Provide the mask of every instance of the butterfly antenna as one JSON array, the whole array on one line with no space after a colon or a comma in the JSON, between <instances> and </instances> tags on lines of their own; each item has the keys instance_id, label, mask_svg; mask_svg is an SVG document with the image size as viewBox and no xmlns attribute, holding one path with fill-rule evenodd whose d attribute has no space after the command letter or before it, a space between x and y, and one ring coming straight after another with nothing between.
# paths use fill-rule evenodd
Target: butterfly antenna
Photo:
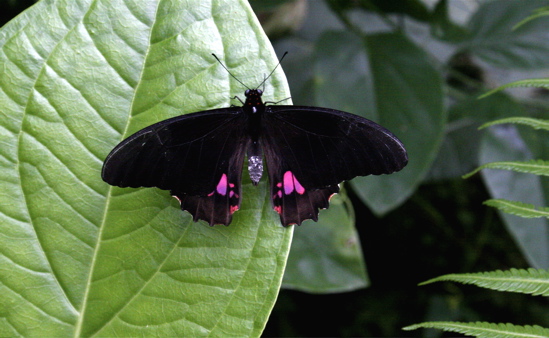
<instances>
[{"instance_id":1,"label":"butterfly antenna","mask_svg":"<svg viewBox=\"0 0 549 338\"><path fill-rule=\"evenodd\" d=\"M228 69L215 54L212 53L212 54L215 58L221 65L229 74L232 77L238 82L248 89L251 89L247 86L235 76L231 73Z\"/></svg>"},{"instance_id":2,"label":"butterfly antenna","mask_svg":"<svg viewBox=\"0 0 549 338\"><path fill-rule=\"evenodd\" d=\"M270 78L274 72L280 64L281 62L288 53L287 50L279 60L279 62L277 64L269 74L267 77L265 77L264 81L258 85L256 89L264 85L268 78Z\"/></svg>"}]
</instances>

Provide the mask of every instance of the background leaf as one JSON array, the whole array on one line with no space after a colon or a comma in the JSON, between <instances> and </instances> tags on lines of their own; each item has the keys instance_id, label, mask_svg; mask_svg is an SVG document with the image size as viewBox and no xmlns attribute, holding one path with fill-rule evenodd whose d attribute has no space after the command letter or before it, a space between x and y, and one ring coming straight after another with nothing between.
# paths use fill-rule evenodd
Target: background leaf
<instances>
[{"instance_id":1,"label":"background leaf","mask_svg":"<svg viewBox=\"0 0 549 338\"><path fill-rule=\"evenodd\" d=\"M316 105L330 107L354 113L376 121L396 134L406 147L411 161L402 172L386 176L357 177L351 181L356 192L376 214L383 214L393 209L406 200L429 169L442 139L446 114L442 104L441 78L439 73L431 66L423 53L403 36L399 34L379 34L369 36L364 40L349 32L328 31L318 38L314 60L313 87ZM417 86L401 85L417 81ZM382 190L383 194L373 193ZM420 136L423 142L417 141Z\"/></svg>"},{"instance_id":2,"label":"background leaf","mask_svg":"<svg viewBox=\"0 0 549 338\"><path fill-rule=\"evenodd\" d=\"M476 168L479 164L479 145L482 139L483 132L479 132L478 128L483 122L503 116L519 115L524 114L524 110L515 100L505 93L500 93L480 100L476 97L466 98L453 105L449 109L449 120L445 132L445 136L437 157L430 170L428 177L431 181L459 177Z\"/></svg>"},{"instance_id":3,"label":"background leaf","mask_svg":"<svg viewBox=\"0 0 549 338\"><path fill-rule=\"evenodd\" d=\"M549 28L549 20L536 20L528 22L516 29L512 28L536 9L548 4L542 0L521 1L517 0L508 0L503 6L497 1L484 2L468 23L467 27L472 34L469 41L464 42L461 48L470 52L486 62L502 68L519 67L527 69L534 69L538 67L547 67L546 57L549 52L549 46L546 33Z\"/></svg>"},{"instance_id":4,"label":"background leaf","mask_svg":"<svg viewBox=\"0 0 549 338\"><path fill-rule=\"evenodd\" d=\"M444 127L447 120L447 112L443 105L442 79L439 72L434 68L423 51L405 37L398 33L392 34L379 34L368 36L366 40L367 51L374 84L376 111L377 116L371 118L395 133L405 145L409 156L409 162L405 170L388 176L374 177L360 177L353 180L352 185L357 193L372 209L375 214L386 213L407 199L413 192L429 170L441 144L444 134Z\"/></svg>"},{"instance_id":5,"label":"background leaf","mask_svg":"<svg viewBox=\"0 0 549 338\"><path fill-rule=\"evenodd\" d=\"M313 293L325 293L344 292L358 289L369 285L357 231L354 226L354 217L350 216L348 208L352 206L348 198L345 193L334 195L330 200L330 208L322 211L318 223L308 221L296 231L292 245L283 282L283 287Z\"/></svg>"},{"instance_id":6,"label":"background leaf","mask_svg":"<svg viewBox=\"0 0 549 338\"><path fill-rule=\"evenodd\" d=\"M214 51L244 83L255 86L275 67L277 59L246 1L219 0L200 4L166 0L96 1L51 1L40 2L0 30L0 62L4 71L0 79L1 132L0 209L2 303L0 331L8 335L224 335L259 336L277 296L293 230L282 228L268 201L265 183L254 189L247 179L243 188L244 202L230 227L210 227L202 223L194 224L167 192L154 189L122 189L110 187L100 179L100 171L104 157L121 139L154 122L183 113L230 105L230 98L244 91L210 55ZM280 67L266 86L266 100L275 101L290 96Z\"/></svg>"}]
</instances>

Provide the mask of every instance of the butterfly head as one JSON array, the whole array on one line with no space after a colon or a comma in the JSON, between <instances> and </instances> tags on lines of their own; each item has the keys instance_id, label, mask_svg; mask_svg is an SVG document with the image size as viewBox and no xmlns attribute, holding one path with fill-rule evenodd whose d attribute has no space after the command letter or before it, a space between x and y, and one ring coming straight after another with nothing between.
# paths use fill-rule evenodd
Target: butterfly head
<instances>
[{"instance_id":1,"label":"butterfly head","mask_svg":"<svg viewBox=\"0 0 549 338\"><path fill-rule=\"evenodd\" d=\"M263 92L261 89L247 89L245 92L246 100L244 103L244 107L250 109L252 113L257 113L258 109L256 108L264 106L264 104L262 100L262 96Z\"/></svg>"},{"instance_id":2,"label":"butterfly head","mask_svg":"<svg viewBox=\"0 0 549 338\"><path fill-rule=\"evenodd\" d=\"M247 89L245 92L245 96L247 97L253 95L257 95L262 96L263 92L261 89Z\"/></svg>"}]
</instances>

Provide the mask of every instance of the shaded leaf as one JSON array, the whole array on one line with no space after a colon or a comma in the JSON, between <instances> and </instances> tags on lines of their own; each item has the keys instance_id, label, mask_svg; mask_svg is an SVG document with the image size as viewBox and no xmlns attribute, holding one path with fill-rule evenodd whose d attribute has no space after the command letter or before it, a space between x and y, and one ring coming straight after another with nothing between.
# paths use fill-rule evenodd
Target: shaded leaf
<instances>
[{"instance_id":1,"label":"shaded leaf","mask_svg":"<svg viewBox=\"0 0 549 338\"><path fill-rule=\"evenodd\" d=\"M452 21L449 15L448 0L439 0L436 4L431 15L430 20L431 34L441 40L457 43L466 39L470 34L468 30Z\"/></svg>"},{"instance_id":2,"label":"shaded leaf","mask_svg":"<svg viewBox=\"0 0 549 338\"><path fill-rule=\"evenodd\" d=\"M324 33L317 43L317 52L315 61L314 88L317 105L343 110L363 116L379 123L390 130L402 140L408 152L410 162L401 172L385 176L357 177L351 181L352 186L364 202L377 214L385 213L401 204L411 195L430 167L442 139L446 120L446 116L442 101L442 82L440 74L431 66L425 54L417 47L400 34L383 34L368 36L366 42L350 32L332 32Z\"/></svg>"},{"instance_id":3,"label":"shaded leaf","mask_svg":"<svg viewBox=\"0 0 549 338\"><path fill-rule=\"evenodd\" d=\"M369 283L365 271L365 267L358 234L354 226L354 217L349 215L349 209L353 206L344 194L333 195L330 201L330 208L322 211L317 224L310 221L305 222L295 233L283 281L283 287L313 293L326 293L345 292L367 287Z\"/></svg>"},{"instance_id":4,"label":"shaded leaf","mask_svg":"<svg viewBox=\"0 0 549 338\"><path fill-rule=\"evenodd\" d=\"M366 40L366 50L368 54L370 70L374 85L375 116L367 116L385 126L400 138L408 151L409 163L401 172L385 176L375 177L360 177L353 180L352 185L359 197L371 207L374 213L381 215L403 203L414 191L429 170L435 158L443 139L447 117L447 112L443 104L443 87L441 74L435 69L427 56L420 48L398 33L380 34L368 36Z\"/></svg>"},{"instance_id":5,"label":"shaded leaf","mask_svg":"<svg viewBox=\"0 0 549 338\"><path fill-rule=\"evenodd\" d=\"M383 13L384 16L388 13L395 14L400 14L407 15L419 21L427 21L430 17L429 10L423 2L419 0L395 0L391 1L379 0L362 0L357 3L362 9Z\"/></svg>"},{"instance_id":6,"label":"shaded leaf","mask_svg":"<svg viewBox=\"0 0 549 338\"><path fill-rule=\"evenodd\" d=\"M545 67L549 56L549 41L546 36L549 26L549 20L537 20L529 22L513 30L514 26L532 13L532 11L546 5L546 1L538 0L523 1L519 0L512 0L508 1L497 1L483 2L472 17L467 26L471 34L470 38L459 47L466 50L492 65L504 68L515 68L533 69Z\"/></svg>"},{"instance_id":7,"label":"shaded leaf","mask_svg":"<svg viewBox=\"0 0 549 338\"><path fill-rule=\"evenodd\" d=\"M480 145L483 132L478 132L478 126L483 122L504 116L514 116L522 114L524 112L521 106L514 100L510 96L503 93L499 93L480 100L471 97L460 101L456 104L451 106L449 110L449 121L446 127L446 134L436 159L431 168L427 179L436 180L459 177L472 170L479 165L478 158ZM474 115L470 114L474 111Z\"/></svg>"}]
</instances>

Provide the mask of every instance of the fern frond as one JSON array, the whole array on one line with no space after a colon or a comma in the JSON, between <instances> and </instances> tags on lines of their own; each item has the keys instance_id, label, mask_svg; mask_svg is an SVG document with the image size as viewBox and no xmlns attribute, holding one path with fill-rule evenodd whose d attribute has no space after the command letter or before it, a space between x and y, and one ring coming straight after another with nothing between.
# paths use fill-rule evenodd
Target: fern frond
<instances>
[{"instance_id":1,"label":"fern frond","mask_svg":"<svg viewBox=\"0 0 549 338\"><path fill-rule=\"evenodd\" d=\"M500 91L510 88L525 87L530 87L549 88L549 79L543 78L538 79L528 79L520 80L508 83L491 90L484 94L479 96L479 99L481 99Z\"/></svg>"},{"instance_id":2,"label":"fern frond","mask_svg":"<svg viewBox=\"0 0 549 338\"><path fill-rule=\"evenodd\" d=\"M541 327L536 325L532 326L521 326L510 324L499 324L483 322L464 323L462 322L425 322L404 327L403 329L408 331L423 328L432 328L441 329L448 332L456 332L481 338L494 338L492 337L505 338L507 337L512 338L518 337L525 338L536 338L549 337L549 329Z\"/></svg>"},{"instance_id":3,"label":"fern frond","mask_svg":"<svg viewBox=\"0 0 549 338\"><path fill-rule=\"evenodd\" d=\"M496 208L506 213L526 218L543 218L541 217L549 218L549 208L545 207L537 207L531 204L520 202L501 199L492 199L484 202L485 205Z\"/></svg>"},{"instance_id":4,"label":"fern frond","mask_svg":"<svg viewBox=\"0 0 549 338\"><path fill-rule=\"evenodd\" d=\"M423 285L441 281L452 281L466 284L470 284L494 290L515 292L527 294L549 296L549 271L541 269L535 269L531 268L526 270L522 269L512 269L504 271L499 270L487 272L462 274L449 274L437 277L420 284Z\"/></svg>"},{"instance_id":5,"label":"fern frond","mask_svg":"<svg viewBox=\"0 0 549 338\"><path fill-rule=\"evenodd\" d=\"M481 170L486 169L493 169L512 170L518 172L534 174L538 175L549 176L549 161L539 160L522 161L498 162L494 162L485 164L477 168L471 172L467 174L462 176L463 179L468 178Z\"/></svg>"},{"instance_id":6,"label":"fern frond","mask_svg":"<svg viewBox=\"0 0 549 338\"><path fill-rule=\"evenodd\" d=\"M549 6L545 6L535 10L533 14L516 24L513 28L513 30L517 29L521 26L535 19L545 16L549 16Z\"/></svg>"},{"instance_id":7,"label":"fern frond","mask_svg":"<svg viewBox=\"0 0 549 338\"><path fill-rule=\"evenodd\" d=\"M525 117L509 117L511 118L506 118L493 121L486 123L480 126L479 129L483 129L494 125L501 124L510 123L521 124L529 126L535 129L549 130L549 121L545 120Z\"/></svg>"}]
</instances>

